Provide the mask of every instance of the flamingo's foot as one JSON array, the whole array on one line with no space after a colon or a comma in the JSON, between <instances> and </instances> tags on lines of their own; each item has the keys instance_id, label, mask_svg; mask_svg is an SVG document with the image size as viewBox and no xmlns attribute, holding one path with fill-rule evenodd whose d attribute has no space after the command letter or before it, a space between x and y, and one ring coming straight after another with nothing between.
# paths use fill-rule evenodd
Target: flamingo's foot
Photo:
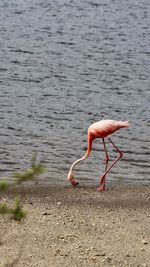
<instances>
[{"instance_id":1,"label":"flamingo's foot","mask_svg":"<svg viewBox=\"0 0 150 267\"><path fill-rule=\"evenodd\" d=\"M111 188L110 188L106 187L108 188L101 186L95 189L98 191L111 190L113 189Z\"/></svg>"},{"instance_id":2,"label":"flamingo's foot","mask_svg":"<svg viewBox=\"0 0 150 267\"><path fill-rule=\"evenodd\" d=\"M106 190L105 186L101 186L97 188L97 191L101 191Z\"/></svg>"}]
</instances>

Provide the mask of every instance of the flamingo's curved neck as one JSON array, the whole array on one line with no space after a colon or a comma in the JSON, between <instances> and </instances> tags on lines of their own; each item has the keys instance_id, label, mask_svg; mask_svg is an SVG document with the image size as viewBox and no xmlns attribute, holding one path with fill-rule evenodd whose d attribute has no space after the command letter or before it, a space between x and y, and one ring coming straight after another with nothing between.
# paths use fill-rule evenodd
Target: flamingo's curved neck
<instances>
[{"instance_id":1,"label":"flamingo's curved neck","mask_svg":"<svg viewBox=\"0 0 150 267\"><path fill-rule=\"evenodd\" d=\"M88 158L88 157L90 154L92 147L92 143L93 139L91 135L89 133L88 135L88 145L87 150L84 156L75 161L72 165L70 169L70 172L72 172L75 166L76 165L87 158Z\"/></svg>"}]
</instances>

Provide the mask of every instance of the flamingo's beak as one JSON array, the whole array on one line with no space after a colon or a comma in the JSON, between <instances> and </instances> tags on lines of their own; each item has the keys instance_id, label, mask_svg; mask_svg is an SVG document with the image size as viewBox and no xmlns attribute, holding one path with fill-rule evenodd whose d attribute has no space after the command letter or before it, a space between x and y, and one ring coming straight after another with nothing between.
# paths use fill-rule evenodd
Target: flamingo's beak
<instances>
[{"instance_id":1,"label":"flamingo's beak","mask_svg":"<svg viewBox=\"0 0 150 267\"><path fill-rule=\"evenodd\" d=\"M74 187L78 185L79 183L74 180L69 182L71 182L71 183Z\"/></svg>"}]
</instances>

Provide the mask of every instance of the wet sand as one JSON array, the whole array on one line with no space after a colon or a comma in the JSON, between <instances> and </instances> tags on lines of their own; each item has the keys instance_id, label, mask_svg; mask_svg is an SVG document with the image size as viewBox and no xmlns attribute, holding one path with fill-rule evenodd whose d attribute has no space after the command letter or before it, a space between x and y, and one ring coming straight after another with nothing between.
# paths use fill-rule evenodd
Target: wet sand
<instances>
[{"instance_id":1,"label":"wet sand","mask_svg":"<svg viewBox=\"0 0 150 267\"><path fill-rule=\"evenodd\" d=\"M23 267L42 267L77 266L81 267L110 266L144 266L142 267L150 266L150 185L114 186L112 190L108 190L101 192L96 191L95 188L87 188L81 187L75 188L69 187L45 187L34 185L29 188L23 187L17 190L21 195L23 205L24 209L28 211L28 216L20 223L12 220L8 217L0 217L0 267L8 266ZM6 201L12 201L13 196L17 194L15 190L1 196L1 203Z\"/></svg>"}]
</instances>

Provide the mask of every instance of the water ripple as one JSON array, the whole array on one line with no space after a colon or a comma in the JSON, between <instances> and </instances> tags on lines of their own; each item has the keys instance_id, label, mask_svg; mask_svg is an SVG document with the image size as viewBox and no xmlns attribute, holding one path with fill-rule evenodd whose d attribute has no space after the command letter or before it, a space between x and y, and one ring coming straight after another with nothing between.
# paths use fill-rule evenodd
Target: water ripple
<instances>
[{"instance_id":1,"label":"water ripple","mask_svg":"<svg viewBox=\"0 0 150 267\"><path fill-rule=\"evenodd\" d=\"M4 1L0 3L0 18L1 28L0 59L1 63L0 72L0 117L1 121L0 136L0 177L9 176L11 179L13 171L28 168L33 150L39 152L39 156L49 169L44 181L54 183L65 183L67 173L72 162L84 154L87 147L87 129L92 122L104 119L112 118L118 120L131 120L131 128L119 130L112 138L124 153L124 157L112 171L109 176L109 181L121 183L132 182L150 182L149 150L150 144L149 134L150 120L150 110L149 106L150 94L149 90L150 78L149 74L150 64L149 58L150 26L148 11L149 0L126 1L122 2L110 0L94 1L36 0L27 1L20 0ZM91 157L76 169L76 174L83 183L97 183L97 177L103 172L105 156L103 149L102 140L94 142ZM108 151L112 160L117 155L107 142Z\"/></svg>"}]
</instances>

